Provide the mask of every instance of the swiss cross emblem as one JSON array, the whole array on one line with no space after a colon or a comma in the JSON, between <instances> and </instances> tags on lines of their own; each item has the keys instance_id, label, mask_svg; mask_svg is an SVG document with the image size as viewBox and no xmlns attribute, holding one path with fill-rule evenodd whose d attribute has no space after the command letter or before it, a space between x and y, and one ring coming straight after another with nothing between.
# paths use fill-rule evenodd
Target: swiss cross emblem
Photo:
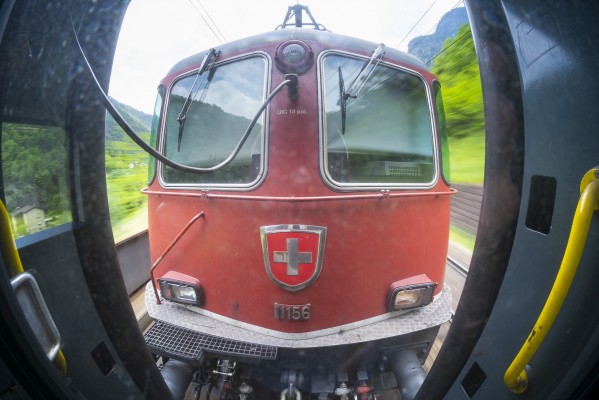
<instances>
[{"instance_id":1,"label":"swiss cross emblem","mask_svg":"<svg viewBox=\"0 0 599 400\"><path fill-rule=\"evenodd\" d=\"M263 251L266 271L269 277L279 286L289 291L297 291L306 287L318 278L321 270L326 236L326 227L303 225L273 225L260 228Z\"/></svg>"}]
</instances>

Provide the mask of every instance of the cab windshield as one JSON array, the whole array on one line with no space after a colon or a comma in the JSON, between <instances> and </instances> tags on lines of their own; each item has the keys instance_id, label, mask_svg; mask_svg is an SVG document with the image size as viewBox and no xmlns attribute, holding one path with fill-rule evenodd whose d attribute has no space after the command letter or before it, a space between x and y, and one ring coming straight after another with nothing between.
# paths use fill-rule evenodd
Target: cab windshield
<instances>
[{"instance_id":1,"label":"cab windshield","mask_svg":"<svg viewBox=\"0 0 599 400\"><path fill-rule=\"evenodd\" d=\"M412 73L380 64L358 78L357 85L363 85L357 96L351 96L343 90L352 84L367 61L343 55L329 54L322 61L324 119L323 124L324 172L327 180L337 186L363 187L412 186L430 185L435 179L433 133L431 121L431 113L425 83L420 77Z\"/></svg>"},{"instance_id":2,"label":"cab windshield","mask_svg":"<svg viewBox=\"0 0 599 400\"><path fill-rule=\"evenodd\" d=\"M163 153L174 161L187 166L208 168L219 164L230 155L239 142L254 116L264 101L266 89L266 60L260 56L253 56L215 67L199 76L192 74L175 81L170 90L166 117L165 134ZM203 184L213 186L249 186L256 182L262 174L264 169L263 157L264 149L264 125L261 118L256 124L241 149L232 162L218 170L202 174L192 174L173 169L169 167L164 167L162 177L165 184ZM191 102L185 114L185 124L182 132L178 119L189 96Z\"/></svg>"}]
</instances>

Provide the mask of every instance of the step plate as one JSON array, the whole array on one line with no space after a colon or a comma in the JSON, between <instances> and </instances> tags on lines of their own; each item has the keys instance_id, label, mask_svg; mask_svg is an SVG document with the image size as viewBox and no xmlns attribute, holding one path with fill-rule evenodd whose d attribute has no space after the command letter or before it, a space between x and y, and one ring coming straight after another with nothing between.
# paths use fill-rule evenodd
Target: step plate
<instances>
[{"instance_id":1,"label":"step plate","mask_svg":"<svg viewBox=\"0 0 599 400\"><path fill-rule=\"evenodd\" d=\"M187 360L199 361L202 356L202 352L215 353L227 356L234 356L246 358L268 359L273 360L277 358L277 347L257 344L227 339L183 328L160 321L155 321L155 323L144 335L145 341L152 350L159 354Z\"/></svg>"},{"instance_id":2,"label":"step plate","mask_svg":"<svg viewBox=\"0 0 599 400\"><path fill-rule=\"evenodd\" d=\"M230 340L253 343L258 345L275 346L279 348L298 349L316 348L361 343L403 335L442 325L452 318L451 290L449 286L445 285L443 291L428 305L408 312L404 311L396 311L353 323L322 330L302 333L290 333L271 330L221 316L193 306L185 306L167 301L157 304L152 284L150 281L146 287L145 299L148 315L155 320L162 321L196 332L225 338Z\"/></svg>"}]
</instances>

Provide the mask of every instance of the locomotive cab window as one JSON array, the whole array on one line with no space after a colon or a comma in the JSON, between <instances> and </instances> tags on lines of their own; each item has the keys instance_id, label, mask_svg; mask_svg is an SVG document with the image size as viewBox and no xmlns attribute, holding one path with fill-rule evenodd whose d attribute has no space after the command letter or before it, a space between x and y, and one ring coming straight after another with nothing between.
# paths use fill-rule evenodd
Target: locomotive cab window
<instances>
[{"instance_id":1,"label":"locomotive cab window","mask_svg":"<svg viewBox=\"0 0 599 400\"><path fill-rule=\"evenodd\" d=\"M253 56L215 66L199 76L196 71L175 81L170 90L168 102L163 143L163 153L169 158L183 165L204 168L214 167L228 158L240 142L252 119L264 100L266 91L266 59L261 56ZM187 173L167 167L163 168L162 181L166 186L192 185L215 186L236 186L247 187L257 183L264 171L264 116L255 125L240 150L229 164L212 172L201 174Z\"/></svg>"},{"instance_id":2,"label":"locomotive cab window","mask_svg":"<svg viewBox=\"0 0 599 400\"><path fill-rule=\"evenodd\" d=\"M427 88L423 80L413 73L384 65L370 65L362 72L367 60L354 58L345 55L328 54L322 60L321 70L323 87L322 104L324 108L323 121L324 174L327 180L337 187L357 187L430 186L435 180L433 133Z\"/></svg>"}]
</instances>

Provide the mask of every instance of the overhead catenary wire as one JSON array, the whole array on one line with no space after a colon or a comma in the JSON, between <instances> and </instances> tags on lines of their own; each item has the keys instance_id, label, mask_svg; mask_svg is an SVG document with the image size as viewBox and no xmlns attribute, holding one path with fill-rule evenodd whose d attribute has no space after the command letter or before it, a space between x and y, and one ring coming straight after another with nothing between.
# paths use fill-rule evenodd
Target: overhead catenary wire
<instances>
[{"instance_id":1,"label":"overhead catenary wire","mask_svg":"<svg viewBox=\"0 0 599 400\"><path fill-rule=\"evenodd\" d=\"M422 20L437 2L439 0L434 0L432 4L429 7L423 14L416 22L408 32L402 39L397 46L394 47L398 48L402 45L405 40L415 28Z\"/></svg>"},{"instance_id":2,"label":"overhead catenary wire","mask_svg":"<svg viewBox=\"0 0 599 400\"><path fill-rule=\"evenodd\" d=\"M198 0L194 2L193 0L189 0L190 3L195 10L218 41L221 45L227 42L226 38L224 36L218 27L214 22L207 11L202 7ZM200 10L196 4L206 13L212 24L209 22Z\"/></svg>"},{"instance_id":3,"label":"overhead catenary wire","mask_svg":"<svg viewBox=\"0 0 599 400\"><path fill-rule=\"evenodd\" d=\"M201 0L195 0L211 22L214 27L217 31L225 43L226 42L228 41L216 23L212 18L210 14L202 4L200 1Z\"/></svg>"},{"instance_id":4,"label":"overhead catenary wire","mask_svg":"<svg viewBox=\"0 0 599 400\"><path fill-rule=\"evenodd\" d=\"M437 53L431 58L424 63L427 65L428 65L437 57L467 36L467 35L471 33L470 31L467 31L458 38L456 39L449 45L448 46Z\"/></svg>"},{"instance_id":5,"label":"overhead catenary wire","mask_svg":"<svg viewBox=\"0 0 599 400\"><path fill-rule=\"evenodd\" d=\"M419 46L432 31L436 30L437 27L450 15L451 11L452 11L457 8L461 3L462 5L464 0L458 0L446 14L428 30L425 34L420 36L420 39L416 42L412 48L412 50L413 50L419 47Z\"/></svg>"}]
</instances>

